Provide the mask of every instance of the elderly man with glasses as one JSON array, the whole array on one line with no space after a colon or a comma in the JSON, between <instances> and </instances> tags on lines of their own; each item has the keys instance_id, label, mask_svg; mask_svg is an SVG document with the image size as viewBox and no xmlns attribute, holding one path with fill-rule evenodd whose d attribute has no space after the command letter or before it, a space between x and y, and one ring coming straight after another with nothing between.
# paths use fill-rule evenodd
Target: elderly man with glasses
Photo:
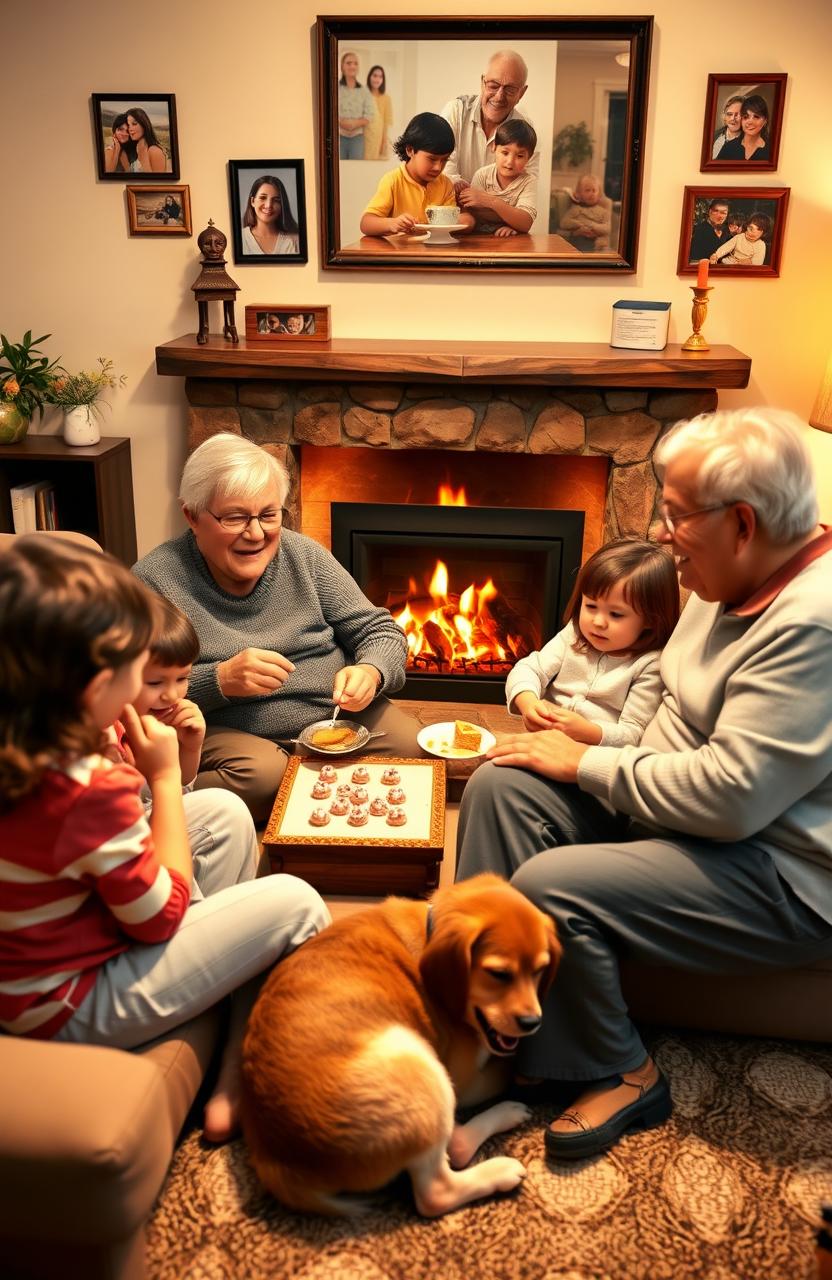
<instances>
[{"instance_id":1,"label":"elderly man with glasses","mask_svg":"<svg viewBox=\"0 0 832 1280\"><path fill-rule=\"evenodd\" d=\"M405 679L406 639L388 611L371 603L347 571L317 542L299 533L282 529L282 510L290 484L285 469L271 453L232 433L221 433L206 440L190 455L183 472L179 496L189 531L157 547L134 566L136 575L180 608L195 626L201 651L192 673L188 694L201 709L208 726L195 788L223 786L242 797L256 821L267 817L288 760L277 741L294 737L308 724L331 716L338 706L354 721L385 733L384 749L403 757L418 755L416 736L419 725L380 693L401 689Z\"/></svg>"},{"instance_id":2,"label":"elderly man with glasses","mask_svg":"<svg viewBox=\"0 0 832 1280\"><path fill-rule=\"evenodd\" d=\"M704 415L679 425L660 442L656 459L664 471L659 540L671 549L690 599L661 659L664 699L637 747L587 747L554 730L508 737L497 745L466 787L459 818L459 878L490 869L505 876L555 920L564 946L563 962L545 1007L543 1029L518 1051L518 1066L526 1078L571 1084L573 1103L545 1132L546 1149L555 1159L589 1158L628 1132L653 1127L671 1114L669 1088L630 1020L620 985L618 956L700 973L735 975L792 968L832 955L832 719L828 695L832 655L832 532L819 524L815 479L802 422L785 411L763 408Z\"/></svg>"},{"instance_id":3,"label":"elderly man with glasses","mask_svg":"<svg viewBox=\"0 0 832 1280\"><path fill-rule=\"evenodd\" d=\"M479 93L459 96L445 105L440 113L450 124L454 134L455 146L445 166L444 172L458 190L468 185L478 169L494 161L494 135L498 127L507 119L518 118L531 123L516 107L527 90L527 66L521 56L512 50L501 50L492 56L482 76ZM537 178L539 171L539 155L535 153L525 171Z\"/></svg>"}]
</instances>

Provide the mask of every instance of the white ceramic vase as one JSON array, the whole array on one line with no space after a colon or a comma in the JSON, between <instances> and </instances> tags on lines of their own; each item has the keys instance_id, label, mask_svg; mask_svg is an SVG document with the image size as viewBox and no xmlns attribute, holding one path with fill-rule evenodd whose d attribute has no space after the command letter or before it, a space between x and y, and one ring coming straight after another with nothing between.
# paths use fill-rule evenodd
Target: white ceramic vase
<instances>
[{"instance_id":1,"label":"white ceramic vase","mask_svg":"<svg viewBox=\"0 0 832 1280\"><path fill-rule=\"evenodd\" d=\"M89 405L81 405L64 410L63 440L67 444L73 446L86 446L98 443L102 437L97 416Z\"/></svg>"}]
</instances>

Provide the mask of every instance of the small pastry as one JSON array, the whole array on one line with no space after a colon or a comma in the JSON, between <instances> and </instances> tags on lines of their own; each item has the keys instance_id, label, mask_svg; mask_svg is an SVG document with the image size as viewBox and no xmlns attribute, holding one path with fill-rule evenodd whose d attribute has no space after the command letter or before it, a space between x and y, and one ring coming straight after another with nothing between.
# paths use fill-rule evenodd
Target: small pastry
<instances>
[{"instance_id":1,"label":"small pastry","mask_svg":"<svg viewBox=\"0 0 832 1280\"><path fill-rule=\"evenodd\" d=\"M352 800L354 805L362 805L366 803L368 799L368 793L366 788L362 786L354 786L352 789Z\"/></svg>"},{"instance_id":2,"label":"small pastry","mask_svg":"<svg viewBox=\"0 0 832 1280\"><path fill-rule=\"evenodd\" d=\"M352 771L351 779L354 784L366 784L369 780L370 776L369 771L365 766L358 766Z\"/></svg>"},{"instance_id":3,"label":"small pastry","mask_svg":"<svg viewBox=\"0 0 832 1280\"><path fill-rule=\"evenodd\" d=\"M362 805L353 805L350 810L347 820L350 826L358 826L365 825L368 820L368 811L366 806Z\"/></svg>"},{"instance_id":4,"label":"small pastry","mask_svg":"<svg viewBox=\"0 0 832 1280\"><path fill-rule=\"evenodd\" d=\"M387 815L387 824L394 826L400 826L406 824L406 814L403 808L396 806L391 807Z\"/></svg>"},{"instance_id":5,"label":"small pastry","mask_svg":"<svg viewBox=\"0 0 832 1280\"><path fill-rule=\"evenodd\" d=\"M352 796L352 785L344 783L337 786L336 793L338 797L350 801Z\"/></svg>"},{"instance_id":6,"label":"small pastry","mask_svg":"<svg viewBox=\"0 0 832 1280\"><path fill-rule=\"evenodd\" d=\"M343 816L348 813L350 806L349 800L345 797L337 796L330 806L330 813L335 816Z\"/></svg>"},{"instance_id":7,"label":"small pastry","mask_svg":"<svg viewBox=\"0 0 832 1280\"><path fill-rule=\"evenodd\" d=\"M406 794L400 786L392 787L388 792L388 799L391 805L398 806L402 805L406 800Z\"/></svg>"},{"instance_id":8,"label":"small pastry","mask_svg":"<svg viewBox=\"0 0 832 1280\"><path fill-rule=\"evenodd\" d=\"M313 786L311 793L312 798L319 799L327 799L331 794L331 787L321 780L317 780Z\"/></svg>"},{"instance_id":9,"label":"small pastry","mask_svg":"<svg viewBox=\"0 0 832 1280\"><path fill-rule=\"evenodd\" d=\"M378 816L384 816L388 811L388 806L382 797L379 796L374 798L371 802L369 808L370 815Z\"/></svg>"},{"instance_id":10,"label":"small pastry","mask_svg":"<svg viewBox=\"0 0 832 1280\"><path fill-rule=\"evenodd\" d=\"M381 784L385 786L394 786L400 783L401 777L399 770L395 767L389 766L384 769L381 776Z\"/></svg>"},{"instance_id":11,"label":"small pastry","mask_svg":"<svg viewBox=\"0 0 832 1280\"><path fill-rule=\"evenodd\" d=\"M319 779L323 782L330 784L335 782L337 777L336 769L332 765L326 764L321 769L319 773Z\"/></svg>"},{"instance_id":12,"label":"small pastry","mask_svg":"<svg viewBox=\"0 0 832 1280\"><path fill-rule=\"evenodd\" d=\"M310 824L314 826L321 827L325 825L330 821L330 817L324 808L318 807L313 810L309 819Z\"/></svg>"}]
</instances>

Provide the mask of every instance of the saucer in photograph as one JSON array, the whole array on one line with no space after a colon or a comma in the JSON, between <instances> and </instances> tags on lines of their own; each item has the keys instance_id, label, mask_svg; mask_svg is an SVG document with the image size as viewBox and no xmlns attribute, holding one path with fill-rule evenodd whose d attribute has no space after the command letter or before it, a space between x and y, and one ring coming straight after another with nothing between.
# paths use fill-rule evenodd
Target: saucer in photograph
<instances>
[{"instance_id":1,"label":"saucer in photograph","mask_svg":"<svg viewBox=\"0 0 832 1280\"><path fill-rule=\"evenodd\" d=\"M417 741L422 749L429 754L445 759L468 759L482 756L496 743L496 739L490 731L480 726L481 736L479 750L472 750L453 746L455 723L451 721L428 725L421 729L417 736Z\"/></svg>"},{"instance_id":2,"label":"saucer in photograph","mask_svg":"<svg viewBox=\"0 0 832 1280\"><path fill-rule=\"evenodd\" d=\"M455 241L451 233L455 231L463 230L466 224L461 223L440 225L436 224L427 223L425 224L415 224L415 229L421 232L424 231L428 232L427 239L429 243L454 243Z\"/></svg>"}]
</instances>

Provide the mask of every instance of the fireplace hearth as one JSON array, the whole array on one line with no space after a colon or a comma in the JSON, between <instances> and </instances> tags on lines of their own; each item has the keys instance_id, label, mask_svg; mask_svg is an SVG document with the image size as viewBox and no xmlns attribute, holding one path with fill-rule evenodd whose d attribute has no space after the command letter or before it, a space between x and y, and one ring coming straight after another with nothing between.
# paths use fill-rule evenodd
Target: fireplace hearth
<instances>
[{"instance_id":1,"label":"fireplace hearth","mask_svg":"<svg viewBox=\"0 0 832 1280\"><path fill-rule=\"evenodd\" d=\"M503 701L505 678L516 661L540 646L558 630L581 561L584 512L476 506L332 502L331 507L332 551L374 603L389 608L408 638L407 683L399 696L424 700L498 703Z\"/></svg>"}]
</instances>

